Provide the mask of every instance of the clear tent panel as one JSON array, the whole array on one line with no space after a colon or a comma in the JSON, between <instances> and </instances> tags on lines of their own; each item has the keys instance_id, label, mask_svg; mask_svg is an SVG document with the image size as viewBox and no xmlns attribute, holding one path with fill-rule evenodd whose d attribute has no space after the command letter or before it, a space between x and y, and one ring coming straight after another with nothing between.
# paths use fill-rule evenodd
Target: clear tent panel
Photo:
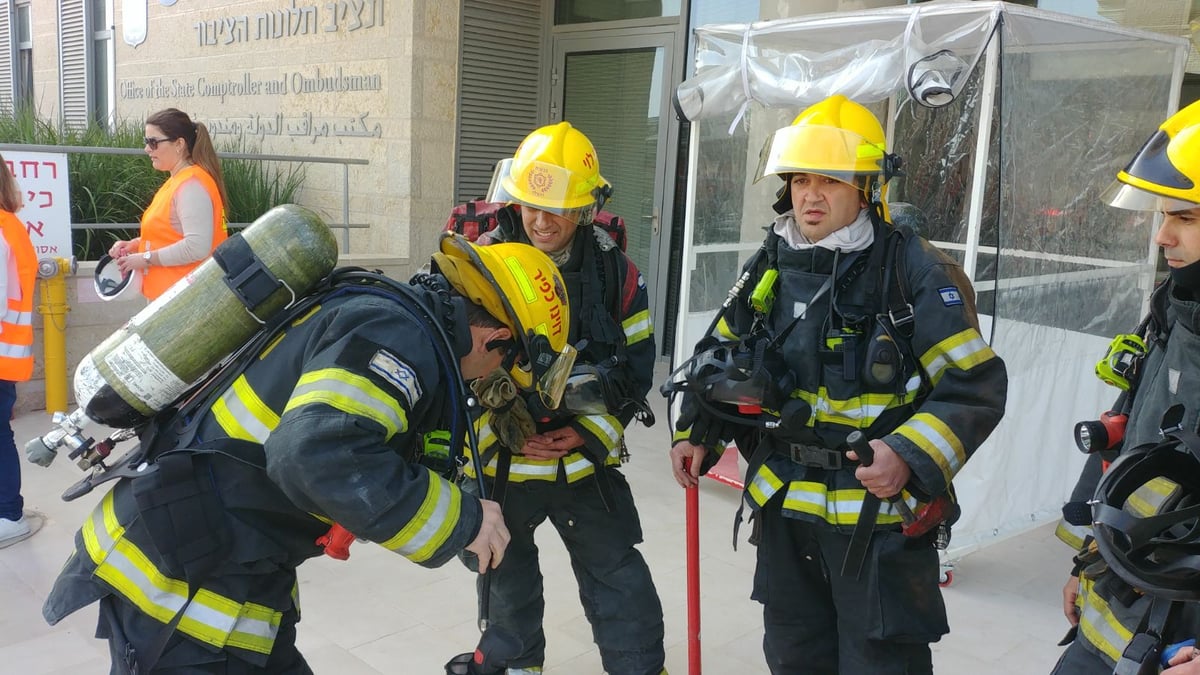
<instances>
[{"instance_id":1,"label":"clear tent panel","mask_svg":"<svg viewBox=\"0 0 1200 675\"><path fill-rule=\"evenodd\" d=\"M1070 438L1073 424L1106 411L1117 392L1094 377L1092 369L1114 334L1135 328L1156 269L1152 215L1118 210L1103 204L1098 197L1158 124L1175 108L1188 44L1181 39L999 2L936 2L880 10L697 29L695 73L678 88L679 111L691 121L681 312L676 335L676 363L690 355L747 260L762 243L782 180L752 176L764 141L808 105L839 92L871 107L885 125L892 151L905 158L904 173L888 186L895 220L909 223L964 266L974 281L984 332L1010 370L1009 402L1005 420L955 480L965 513L955 532L956 550L963 551L1056 517L1083 463ZM911 74L941 50L949 50L952 101L937 109L917 104Z\"/></svg>"}]
</instances>

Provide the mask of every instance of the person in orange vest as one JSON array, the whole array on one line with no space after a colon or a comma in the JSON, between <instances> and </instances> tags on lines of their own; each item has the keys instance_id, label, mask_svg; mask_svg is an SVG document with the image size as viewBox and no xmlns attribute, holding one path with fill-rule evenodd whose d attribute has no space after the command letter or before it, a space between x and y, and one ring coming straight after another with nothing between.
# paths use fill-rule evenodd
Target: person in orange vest
<instances>
[{"instance_id":1,"label":"person in orange vest","mask_svg":"<svg viewBox=\"0 0 1200 675\"><path fill-rule=\"evenodd\" d=\"M140 236L132 240L119 240L108 251L123 273L133 270L143 275L142 292L150 301L155 299L211 255L214 248L226 239L226 213L227 195L219 161L207 128L180 110L169 108L152 114L146 121L144 144L154 168L169 172L170 176L157 192L141 220Z\"/></svg>"},{"instance_id":2,"label":"person in orange vest","mask_svg":"<svg viewBox=\"0 0 1200 675\"><path fill-rule=\"evenodd\" d=\"M0 322L0 436L0 549L28 538L34 532L24 515L19 459L11 423L16 396L16 382L30 380L33 369L33 298L38 262L26 227L15 214L22 206L21 191L14 177L0 156L0 258L3 262L3 269L0 273L0 296L7 298L6 312Z\"/></svg>"}]
</instances>

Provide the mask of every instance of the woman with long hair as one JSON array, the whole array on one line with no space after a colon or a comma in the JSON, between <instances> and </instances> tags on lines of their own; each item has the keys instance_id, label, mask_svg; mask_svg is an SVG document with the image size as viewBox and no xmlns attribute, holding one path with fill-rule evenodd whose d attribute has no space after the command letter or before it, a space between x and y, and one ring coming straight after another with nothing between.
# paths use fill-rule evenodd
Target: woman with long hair
<instances>
[{"instance_id":1,"label":"woman with long hair","mask_svg":"<svg viewBox=\"0 0 1200 675\"><path fill-rule=\"evenodd\" d=\"M168 172L170 176L157 192L142 218L140 236L132 240L117 241L108 251L123 272L136 271L143 275L142 292L151 301L205 260L226 237L226 206L228 202L220 163L207 128L178 109L169 108L150 115L146 121L144 147L155 169Z\"/></svg>"},{"instance_id":2,"label":"woman with long hair","mask_svg":"<svg viewBox=\"0 0 1200 675\"><path fill-rule=\"evenodd\" d=\"M20 187L4 160L0 157L0 271L0 298L4 299L6 312L0 322L0 549L29 537L35 530L39 521L25 518L21 493L20 461L11 424L16 395L16 382L30 380L33 369L33 297L38 261L25 224L15 215L23 206Z\"/></svg>"}]
</instances>

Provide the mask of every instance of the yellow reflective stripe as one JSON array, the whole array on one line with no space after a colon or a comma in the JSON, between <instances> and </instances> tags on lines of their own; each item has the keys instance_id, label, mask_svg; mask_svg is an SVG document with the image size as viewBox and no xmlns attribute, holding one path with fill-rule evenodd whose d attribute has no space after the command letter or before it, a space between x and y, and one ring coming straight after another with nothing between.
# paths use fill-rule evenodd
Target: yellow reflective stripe
<instances>
[{"instance_id":1,"label":"yellow reflective stripe","mask_svg":"<svg viewBox=\"0 0 1200 675\"><path fill-rule=\"evenodd\" d=\"M946 482L949 482L966 461L965 451L962 442L946 424L930 413L918 413L896 429L895 433L911 441L935 462L940 469Z\"/></svg>"},{"instance_id":2,"label":"yellow reflective stripe","mask_svg":"<svg viewBox=\"0 0 1200 675\"><path fill-rule=\"evenodd\" d=\"M558 478L560 462L564 469L567 481L572 483L595 473L595 466L589 457L580 451L572 451L560 459L534 459L516 455L512 457L509 472L509 481L514 482L521 482L537 480L554 481ZM484 468L485 476L495 477L499 460L498 456L492 458ZM615 449L610 451L607 461L609 465L619 464L619 452ZM473 466L469 464L464 467L464 473L473 478L475 474Z\"/></svg>"},{"instance_id":3,"label":"yellow reflective stripe","mask_svg":"<svg viewBox=\"0 0 1200 675\"><path fill-rule=\"evenodd\" d=\"M462 497L459 489L427 470L428 484L425 498L417 511L405 526L394 536L381 544L385 548L395 551L416 562L426 561L443 546L452 533L460 518Z\"/></svg>"},{"instance_id":4,"label":"yellow reflective stripe","mask_svg":"<svg viewBox=\"0 0 1200 675\"><path fill-rule=\"evenodd\" d=\"M1164 477L1156 477L1135 489L1126 502L1127 510L1139 517L1144 518L1158 514L1166 500L1172 497L1178 487L1178 484Z\"/></svg>"},{"instance_id":5,"label":"yellow reflective stripe","mask_svg":"<svg viewBox=\"0 0 1200 675\"><path fill-rule=\"evenodd\" d=\"M1113 661L1119 661L1125 646L1132 638L1132 631L1121 624L1115 617L1106 601L1093 588L1093 580L1086 577L1080 577L1080 589L1081 607L1079 627L1084 637Z\"/></svg>"},{"instance_id":6,"label":"yellow reflective stripe","mask_svg":"<svg viewBox=\"0 0 1200 675\"><path fill-rule=\"evenodd\" d=\"M304 374L298 382L284 410L285 415L288 411L310 404L324 404L352 415L370 419L383 426L387 433L385 439L390 440L392 436L407 429L406 412L394 398L367 378L342 369L328 368Z\"/></svg>"},{"instance_id":7,"label":"yellow reflective stripe","mask_svg":"<svg viewBox=\"0 0 1200 675\"><path fill-rule=\"evenodd\" d=\"M1064 520L1060 520L1055 531L1055 536L1074 550L1079 550L1082 546L1085 538L1091 534L1091 530L1090 526L1083 526L1071 525Z\"/></svg>"},{"instance_id":8,"label":"yellow reflective stripe","mask_svg":"<svg viewBox=\"0 0 1200 675\"><path fill-rule=\"evenodd\" d=\"M191 602L187 602L188 586L185 582L165 576L134 543L124 538L125 528L118 522L113 503L113 494L109 491L81 529L85 549L96 566L95 575L107 583L144 613L166 625L186 604L186 608L177 626L177 630L218 648L229 646L265 654L271 653L283 613L255 603L240 603L203 588L196 593Z\"/></svg>"},{"instance_id":9,"label":"yellow reflective stripe","mask_svg":"<svg viewBox=\"0 0 1200 675\"><path fill-rule=\"evenodd\" d=\"M589 433L598 439L605 448L611 449L619 443L623 433L623 429L616 417L609 415L586 415L577 417L581 426Z\"/></svg>"},{"instance_id":10,"label":"yellow reflective stripe","mask_svg":"<svg viewBox=\"0 0 1200 675\"><path fill-rule=\"evenodd\" d=\"M652 335L652 327L650 314L648 309L634 313L622 321L622 327L626 337L627 344L631 345L648 338Z\"/></svg>"},{"instance_id":11,"label":"yellow reflective stripe","mask_svg":"<svg viewBox=\"0 0 1200 675\"><path fill-rule=\"evenodd\" d=\"M594 464L590 459L580 452L572 452L562 458L563 465L566 472L567 482L572 483L595 473L596 468Z\"/></svg>"},{"instance_id":12,"label":"yellow reflective stripe","mask_svg":"<svg viewBox=\"0 0 1200 675\"><path fill-rule=\"evenodd\" d=\"M300 618L301 612L299 583L297 579L292 588L290 594L292 601L297 613L297 621Z\"/></svg>"},{"instance_id":13,"label":"yellow reflective stripe","mask_svg":"<svg viewBox=\"0 0 1200 675\"><path fill-rule=\"evenodd\" d=\"M815 393L799 389L793 391L790 397L801 399L808 403L815 413L815 421L859 428L866 428L887 410L907 404L915 400L920 386L920 376L915 376L906 383L906 392L900 396L889 393L866 393L843 400L831 398L827 388L823 386Z\"/></svg>"},{"instance_id":14,"label":"yellow reflective stripe","mask_svg":"<svg viewBox=\"0 0 1200 675\"><path fill-rule=\"evenodd\" d=\"M752 499L760 506L764 506L783 485L782 480L767 466L763 464L750 482L746 489Z\"/></svg>"},{"instance_id":15,"label":"yellow reflective stripe","mask_svg":"<svg viewBox=\"0 0 1200 675\"><path fill-rule=\"evenodd\" d=\"M835 525L852 525L857 523L867 491L861 488L850 488L830 491L825 484L809 481L793 481L789 483L782 509L808 514ZM887 501L882 501L876 520L876 524L885 525L901 523L901 518L896 507ZM919 505L918 501L909 496L905 496L904 500L914 511Z\"/></svg>"},{"instance_id":16,"label":"yellow reflective stripe","mask_svg":"<svg viewBox=\"0 0 1200 675\"><path fill-rule=\"evenodd\" d=\"M235 438L264 444L271 432L279 424L279 416L264 403L250 386L243 374L222 395L212 408L214 418L226 433Z\"/></svg>"},{"instance_id":17,"label":"yellow reflective stripe","mask_svg":"<svg viewBox=\"0 0 1200 675\"><path fill-rule=\"evenodd\" d=\"M921 357L921 362L932 383L937 383L947 368L953 367L966 371L997 356L974 328L969 328L939 342L928 350Z\"/></svg>"},{"instance_id":18,"label":"yellow reflective stripe","mask_svg":"<svg viewBox=\"0 0 1200 675\"><path fill-rule=\"evenodd\" d=\"M510 479L517 482L535 479L552 479L556 477L558 472L559 460L555 459L536 459L513 456L510 467ZM498 462L496 458L485 469L485 473L494 477Z\"/></svg>"}]
</instances>

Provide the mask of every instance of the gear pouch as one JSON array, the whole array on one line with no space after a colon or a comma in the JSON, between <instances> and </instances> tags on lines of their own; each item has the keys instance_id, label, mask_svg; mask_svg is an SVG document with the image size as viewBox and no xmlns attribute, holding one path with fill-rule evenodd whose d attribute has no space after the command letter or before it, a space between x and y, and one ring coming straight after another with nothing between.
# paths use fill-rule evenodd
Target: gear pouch
<instances>
[{"instance_id":1,"label":"gear pouch","mask_svg":"<svg viewBox=\"0 0 1200 675\"><path fill-rule=\"evenodd\" d=\"M163 454L156 459L152 470L132 481L132 491L146 529L169 571L181 576L190 583L199 583L230 557L232 540L223 505L213 483L208 456L184 451L176 451Z\"/></svg>"},{"instance_id":2,"label":"gear pouch","mask_svg":"<svg viewBox=\"0 0 1200 675\"><path fill-rule=\"evenodd\" d=\"M867 639L912 644L922 644L936 641L949 632L946 610L938 583L939 577L938 555L930 536L910 539L899 532L877 530L873 535L871 562L868 574L867 613Z\"/></svg>"}]
</instances>

